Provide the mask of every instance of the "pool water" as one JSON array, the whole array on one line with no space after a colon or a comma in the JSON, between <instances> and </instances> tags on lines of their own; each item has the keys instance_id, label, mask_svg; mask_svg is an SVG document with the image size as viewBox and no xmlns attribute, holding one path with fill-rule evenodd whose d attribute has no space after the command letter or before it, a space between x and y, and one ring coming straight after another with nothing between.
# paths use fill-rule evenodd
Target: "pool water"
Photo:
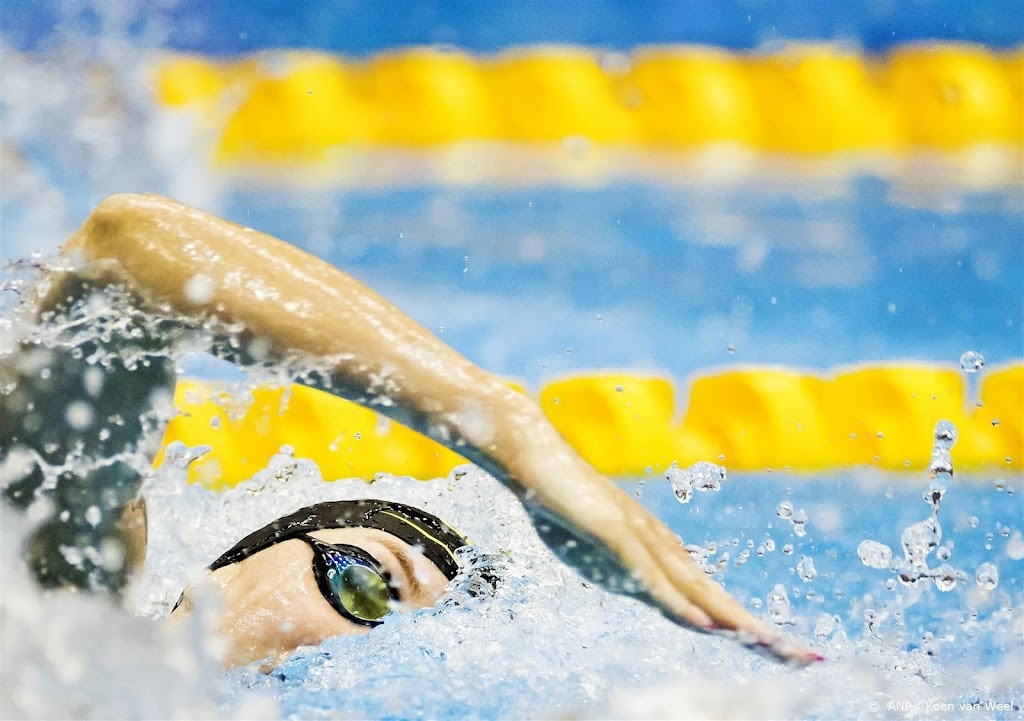
<instances>
[{"instance_id":1,"label":"pool water","mask_svg":"<svg viewBox=\"0 0 1024 721\"><path fill-rule=\"evenodd\" d=\"M185 483L185 464L167 463L149 483L150 550L145 573L131 594L138 619L90 597L40 597L12 557L22 522L4 511L4 576L14 579L3 595L7 687L18 691L4 701L29 716L222 716L228 718L505 718L528 717L716 718L783 717L837 718L948 717L952 708L990 718L1020 717L1023 557L1019 477L955 478L936 514L943 530L940 544L928 552L927 566L949 563L958 579L952 588L928 578L908 586L892 570L869 568L857 554L864 539L886 544L898 559L905 528L931 516L931 504L922 498L930 480L855 471L816 478L775 474L728 477L718 491L696 491L684 505L661 478L623 484L683 538L710 573L755 612L819 649L828 661L795 671L746 651L730 639L685 632L642 604L594 588L556 560L536 536L515 499L489 476L467 465L431 482L385 477L368 486L362 481L323 482L315 465L284 450L250 481L219 494ZM493 595L473 596L466 585L473 573L458 576L439 606L389 618L369 635L330 639L318 647L302 649L268 675L255 666L217 674L218 643L208 630L214 602L199 594L196 614L176 629L148 619L165 617L184 584L239 537L302 504L368 496L403 501L437 514L474 539L466 567L496 567L502 580Z\"/></svg>"}]
</instances>

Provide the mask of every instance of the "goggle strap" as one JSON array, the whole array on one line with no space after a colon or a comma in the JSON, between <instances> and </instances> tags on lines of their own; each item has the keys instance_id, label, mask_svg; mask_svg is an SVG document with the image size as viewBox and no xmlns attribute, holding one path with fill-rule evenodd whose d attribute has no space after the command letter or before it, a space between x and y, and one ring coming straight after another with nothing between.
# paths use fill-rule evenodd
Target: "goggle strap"
<instances>
[{"instance_id":1,"label":"goggle strap","mask_svg":"<svg viewBox=\"0 0 1024 721\"><path fill-rule=\"evenodd\" d=\"M413 547L418 547L426 558L441 570L448 579L454 578L458 571L457 559L451 547L432 533L443 534L443 528L424 528L410 518L383 509L374 513L375 527L396 537Z\"/></svg>"}]
</instances>

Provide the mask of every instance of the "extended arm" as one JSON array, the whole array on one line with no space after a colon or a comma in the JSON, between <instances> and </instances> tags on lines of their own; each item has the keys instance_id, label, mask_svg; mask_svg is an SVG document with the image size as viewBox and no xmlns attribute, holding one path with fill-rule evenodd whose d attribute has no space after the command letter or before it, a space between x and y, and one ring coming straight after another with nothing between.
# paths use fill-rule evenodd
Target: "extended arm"
<instances>
[{"instance_id":1,"label":"extended arm","mask_svg":"<svg viewBox=\"0 0 1024 721\"><path fill-rule=\"evenodd\" d=\"M699 568L673 533L635 501L590 467L562 438L534 403L465 359L380 296L332 266L280 240L164 198L146 195L121 195L104 200L62 250L93 264L116 264L117 272L149 306L198 318L216 315L220 320L243 325L252 346L281 359L297 353L327 365L330 379L324 388L375 408L446 444L486 468L515 491L531 513L542 536L561 557L612 590L644 598L677 622L703 630L721 629L740 632L744 641L788 660L806 663L814 654L783 642L777 633L758 621Z\"/></svg>"}]
</instances>

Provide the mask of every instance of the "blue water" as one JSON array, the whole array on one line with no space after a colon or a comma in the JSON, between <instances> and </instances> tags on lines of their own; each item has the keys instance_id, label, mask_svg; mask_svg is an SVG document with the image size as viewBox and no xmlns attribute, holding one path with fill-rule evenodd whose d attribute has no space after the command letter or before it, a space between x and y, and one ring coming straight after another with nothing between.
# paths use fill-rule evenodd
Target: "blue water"
<instances>
[{"instance_id":1,"label":"blue water","mask_svg":"<svg viewBox=\"0 0 1024 721\"><path fill-rule=\"evenodd\" d=\"M1020 4L1011 0L913 0L828 2L811 12L807 3L788 0L607 0L482 2L478 0L401 0L383 5L373 0L217 0L187 0L148 4L143 18L126 2L113 21L133 30L140 42L176 50L226 55L283 47L322 49L358 56L400 46L431 44L455 45L476 52L492 52L514 45L537 43L566 43L629 51L639 44L696 43L746 50L779 40L822 40L852 43L877 52L899 43L927 39L979 42L1007 48L1024 42ZM5 0L4 32L8 42L18 49L46 47L67 30L96 34L104 24L89 4L45 0Z\"/></svg>"},{"instance_id":2,"label":"blue water","mask_svg":"<svg viewBox=\"0 0 1024 721\"><path fill-rule=\"evenodd\" d=\"M642 501L688 543L715 543L732 556L729 565L719 578L731 592L743 599L760 598L777 582L787 586L794 612L813 628L814 618L822 612L840 616L852 636L864 634L863 620L857 614L867 607L884 608L905 591L902 584L888 590L886 583L895 577L891 572L865 567L857 557L857 546L865 538L890 546L896 558L902 558L900 535L904 527L928 517L931 508L921 497L928 483L923 474L917 484L909 474L869 480L848 473L802 478L777 474L735 475L718 493L698 494L690 505L680 505L666 483L647 483L642 490ZM948 563L967 572L971 579L949 592L941 592L927 581L924 599L907 609L904 618L909 647L916 647L923 633L958 632L958 621L968 616L966 596L975 586L974 571L982 562L994 563L1000 572L1000 588L1018 608L1024 601L1024 561L1011 559L1006 552L1010 537L1024 527L1024 480L1016 473L973 482L961 478L946 495L938 515L944 542L954 544ZM787 500L805 510L810 520L802 538L793 531L792 524L776 515L778 503ZM976 654L990 662L1002 657L1007 649L959 644L945 651L956 659ZM801 581L794 568L803 555L812 557L818 575L810 582ZM776 541L776 549L759 557L756 550L768 536ZM748 549L751 558L740 567L735 564L738 552ZM895 631L892 619L882 626L884 635ZM783 552L786 544L792 545L792 554ZM940 565L932 556L929 566ZM808 590L817 595L808 600ZM738 537L740 545L730 545Z\"/></svg>"},{"instance_id":3,"label":"blue water","mask_svg":"<svg viewBox=\"0 0 1024 721\"><path fill-rule=\"evenodd\" d=\"M718 366L768 364L823 370L843 364L911 359L955 366L964 350L981 351L990 367L1024 358L1024 197L1017 188L979 192L956 191L953 209L930 207L898 195L899 182L862 176L842 181L807 181L780 191L771 177L725 186L668 187L650 182L615 182L601 188L420 187L384 190L228 189L213 210L230 219L276 235L323 258L370 285L482 367L535 384L566 372L605 368L666 372L681 380L695 370ZM66 189L66 234L101 196L78 185L78 170L52 158L41 167ZM8 232L0 244L0 261L32 244ZM26 206L5 206L6 228L36 228L19 220ZM159 191L166 181L156 179L149 187ZM34 246L52 253L53 242Z\"/></svg>"},{"instance_id":4,"label":"blue water","mask_svg":"<svg viewBox=\"0 0 1024 721\"><path fill-rule=\"evenodd\" d=\"M981 351L989 363L1013 362L1024 355L1024 203L1017 189L960 195L955 213L894 200L894 182L865 177L831 184L812 182L780 193L769 178L728 187L667 187L649 183L615 183L601 189L429 188L386 191L264 192L239 189L227 196L223 209L227 216L305 247L377 289L484 368L537 383L556 374L582 369L617 368L666 371L681 379L697 368L755 363L822 369L855 362L909 359L955 365L965 349Z\"/></svg>"},{"instance_id":5,"label":"blue water","mask_svg":"<svg viewBox=\"0 0 1024 721\"><path fill-rule=\"evenodd\" d=\"M719 705L702 702L695 686L723 683L722 691L745 687L746 698L723 702L739 717L876 718L870 700L952 703L987 701L1018 703L1014 712L988 714L992 718L1018 718L1020 710L1013 672L993 689L982 680L1020 652L1020 641L1005 610L1022 606L1021 479L999 487L994 479L960 479L949 491L939 512L944 544L953 549L947 562L967 576L951 591L941 592L928 580L920 584L920 597L894 581L892 572L864 567L857 555L856 545L865 538L887 544L900 556L899 535L904 527L929 515L931 507L920 498L922 486L906 476L868 479L847 473L812 479L770 474L730 477L719 493L697 493L689 505L679 504L665 482L624 484L692 546L718 545L709 560L729 559L715 577L759 616L768 615L766 597L779 583L789 597L793 617L785 632L813 642L829 660L811 669L792 673L731 645L678 630L644 609L580 591L578 580L552 578L553 569L519 546L509 560L527 564L523 574L506 578L499 612L426 612L394 619L367 637L344 637L299 653L268 676L244 670L229 674L234 695L255 688L273 694L286 717L504 718L560 712L573 715L615 689L628 698L629 718L647 718L642 709L655 698L654 714L714 716ZM784 499L810 517L803 537L775 512ZM974 579L976 567L986 562L996 565L1001 579L994 590L981 594ZM818 636L816 626L822 616L835 617L835 629ZM812 558L817 575L806 581L796 567ZM772 684L786 690L794 705L781 704ZM597 718L617 717L608 705L597 704ZM872 609L879 621L869 629L865 620ZM775 545L757 555L769 538Z\"/></svg>"}]
</instances>

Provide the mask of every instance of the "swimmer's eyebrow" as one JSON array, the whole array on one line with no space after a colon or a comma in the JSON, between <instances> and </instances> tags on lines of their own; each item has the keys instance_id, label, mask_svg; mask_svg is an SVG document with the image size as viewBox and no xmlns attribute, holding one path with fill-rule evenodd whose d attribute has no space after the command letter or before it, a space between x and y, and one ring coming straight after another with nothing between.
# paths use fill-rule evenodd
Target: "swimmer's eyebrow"
<instances>
[{"instance_id":1,"label":"swimmer's eyebrow","mask_svg":"<svg viewBox=\"0 0 1024 721\"><path fill-rule=\"evenodd\" d=\"M409 597L414 598L422 595L422 587L420 584L411 559L407 555L408 551L397 544L387 539L379 539L378 543L388 549L396 559L407 580L410 593Z\"/></svg>"}]
</instances>

